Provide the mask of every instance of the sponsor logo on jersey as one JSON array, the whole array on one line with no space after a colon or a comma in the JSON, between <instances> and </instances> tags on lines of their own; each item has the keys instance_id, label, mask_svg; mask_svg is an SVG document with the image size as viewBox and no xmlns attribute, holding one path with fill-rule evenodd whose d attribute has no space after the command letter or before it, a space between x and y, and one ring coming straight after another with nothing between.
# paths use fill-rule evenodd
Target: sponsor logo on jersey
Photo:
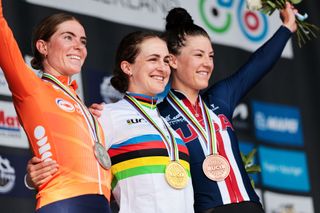
<instances>
[{"instance_id":1,"label":"sponsor logo on jersey","mask_svg":"<svg viewBox=\"0 0 320 213\"><path fill-rule=\"evenodd\" d=\"M300 113L298 108L287 106L258 102L254 101L253 104L253 111L255 130L256 137L267 142L274 143L284 144L298 146L303 146L303 137L301 124Z\"/></svg>"},{"instance_id":2,"label":"sponsor logo on jersey","mask_svg":"<svg viewBox=\"0 0 320 213\"><path fill-rule=\"evenodd\" d=\"M132 119L128 119L127 122L128 125L136 124L144 122L144 118L134 118Z\"/></svg>"},{"instance_id":3,"label":"sponsor logo on jersey","mask_svg":"<svg viewBox=\"0 0 320 213\"><path fill-rule=\"evenodd\" d=\"M1 139L0 141L0 145L5 146L15 147L22 148L28 148L29 146L26 135L25 135L24 131L21 126L18 118L12 103L4 101L0 101L0 135Z\"/></svg>"},{"instance_id":4,"label":"sponsor logo on jersey","mask_svg":"<svg viewBox=\"0 0 320 213\"><path fill-rule=\"evenodd\" d=\"M184 122L184 120L182 116L180 115L182 114L178 114L176 115L171 118L170 115L167 115L165 118L165 119L170 125L174 125L179 123Z\"/></svg>"},{"instance_id":5,"label":"sponsor logo on jersey","mask_svg":"<svg viewBox=\"0 0 320 213\"><path fill-rule=\"evenodd\" d=\"M215 106L215 104L211 104L210 107L212 111L215 111L219 109L219 106Z\"/></svg>"},{"instance_id":6,"label":"sponsor logo on jersey","mask_svg":"<svg viewBox=\"0 0 320 213\"><path fill-rule=\"evenodd\" d=\"M41 156L41 160L48 161L48 160L52 160L50 157L52 156L51 147L49 143L48 142L48 138L46 134L46 131L44 127L39 125L34 130L34 137L36 138L37 142L39 155Z\"/></svg>"},{"instance_id":7,"label":"sponsor logo on jersey","mask_svg":"<svg viewBox=\"0 0 320 213\"><path fill-rule=\"evenodd\" d=\"M59 108L67 112L74 112L75 110L75 108L73 104L61 98L56 98L56 103Z\"/></svg>"},{"instance_id":8,"label":"sponsor logo on jersey","mask_svg":"<svg viewBox=\"0 0 320 213\"><path fill-rule=\"evenodd\" d=\"M10 192L13 188L15 184L16 175L15 174L15 170L10 164L9 160L0 156L0 193L6 193Z\"/></svg>"},{"instance_id":9,"label":"sponsor logo on jersey","mask_svg":"<svg viewBox=\"0 0 320 213\"><path fill-rule=\"evenodd\" d=\"M290 191L309 192L310 190L309 177L308 172L306 156L304 152L298 151L292 151L269 148L262 146L259 149L260 164L261 168L262 181L263 185L279 189L290 190Z\"/></svg>"}]
</instances>

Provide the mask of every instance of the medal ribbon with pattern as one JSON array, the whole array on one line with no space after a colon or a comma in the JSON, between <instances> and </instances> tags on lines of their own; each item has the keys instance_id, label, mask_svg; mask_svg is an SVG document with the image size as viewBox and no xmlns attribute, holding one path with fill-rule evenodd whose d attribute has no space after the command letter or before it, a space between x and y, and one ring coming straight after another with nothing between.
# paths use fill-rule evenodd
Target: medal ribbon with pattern
<instances>
[{"instance_id":1,"label":"medal ribbon with pattern","mask_svg":"<svg viewBox=\"0 0 320 213\"><path fill-rule=\"evenodd\" d=\"M124 99L128 101L147 121L159 132L165 143L168 150L168 153L171 160L175 161L179 161L179 156L178 149L177 145L176 140L172 132L167 126L165 122L163 122L165 127L168 132L170 137L170 142L164 133L161 129L156 123L148 114L143 108L139 102L133 97L127 94L127 95L124 96Z\"/></svg>"},{"instance_id":2,"label":"medal ribbon with pattern","mask_svg":"<svg viewBox=\"0 0 320 213\"><path fill-rule=\"evenodd\" d=\"M165 178L169 185L174 188L177 189L181 189L186 187L188 183L188 175L185 168L179 163L179 152L175 137L174 136L172 132L164 121L165 120L162 120L165 127L165 128L169 134L170 138L170 140L169 140L161 129L156 123L148 114L143 108L139 102L133 97L128 94L124 95L124 99L128 101L146 120L159 132L167 148L168 154L171 160L171 161L166 167L165 174Z\"/></svg>"},{"instance_id":3,"label":"medal ribbon with pattern","mask_svg":"<svg viewBox=\"0 0 320 213\"><path fill-rule=\"evenodd\" d=\"M167 97L168 102L169 102L178 113L183 116L186 121L195 129L198 134L198 135L203 139L199 141L206 144L202 144L203 149L204 153L208 156L209 155L216 154L217 152L217 146L216 142L215 131L209 111L209 109L201 98L201 96L199 96L199 103L202 111L202 115L204 119L205 126L205 130L202 126L192 113L190 111L184 104L181 100L180 100L170 91Z\"/></svg>"},{"instance_id":4,"label":"medal ribbon with pattern","mask_svg":"<svg viewBox=\"0 0 320 213\"><path fill-rule=\"evenodd\" d=\"M205 130L202 126L190 111L170 90L168 97L167 98L168 101L179 114L183 116L186 121L192 126L202 139L203 140L199 140L201 144L203 150L206 154L206 158L203 162L202 166L204 174L210 179L214 181L222 181L226 179L230 172L230 166L228 161L222 156L218 154L217 149L217 145L215 135L215 131L209 111L208 107L206 106L204 102L199 95L199 101L202 111L202 115L204 119L205 123Z\"/></svg>"},{"instance_id":5,"label":"medal ribbon with pattern","mask_svg":"<svg viewBox=\"0 0 320 213\"><path fill-rule=\"evenodd\" d=\"M43 73L42 78L43 79L57 86L58 87L77 103L80 107L83 113L85 119L91 131L90 131L95 143L94 146L94 153L97 158L99 158L98 161L105 169L109 169L111 166L111 162L109 159L109 157L106 151L105 152L103 151L104 147L101 142L99 128L97 120L95 118L82 102L79 97L71 92L68 87L67 87L56 78L53 76L47 73ZM100 162L103 160L100 158L104 158L104 163Z\"/></svg>"}]
</instances>

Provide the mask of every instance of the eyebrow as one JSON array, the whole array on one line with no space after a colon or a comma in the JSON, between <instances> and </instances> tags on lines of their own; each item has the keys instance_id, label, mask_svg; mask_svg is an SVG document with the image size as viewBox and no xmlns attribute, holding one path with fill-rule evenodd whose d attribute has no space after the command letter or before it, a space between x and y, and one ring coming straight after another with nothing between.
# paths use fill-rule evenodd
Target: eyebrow
<instances>
[{"instance_id":1,"label":"eyebrow","mask_svg":"<svg viewBox=\"0 0 320 213\"><path fill-rule=\"evenodd\" d=\"M148 55L149 57L152 56L160 57L160 55L155 53Z\"/></svg>"},{"instance_id":2,"label":"eyebrow","mask_svg":"<svg viewBox=\"0 0 320 213\"><path fill-rule=\"evenodd\" d=\"M73 37L77 37L76 36L73 32L67 31L63 32L59 35L68 34L69 34L73 36ZM82 40L87 40L87 37L83 36L79 38Z\"/></svg>"},{"instance_id":3,"label":"eyebrow","mask_svg":"<svg viewBox=\"0 0 320 213\"><path fill-rule=\"evenodd\" d=\"M199 52L204 53L206 52L200 49L195 49L192 51L201 51ZM212 54L210 53L214 54L214 51L212 51L208 53Z\"/></svg>"},{"instance_id":4,"label":"eyebrow","mask_svg":"<svg viewBox=\"0 0 320 213\"><path fill-rule=\"evenodd\" d=\"M162 57L158 54L152 54L147 56L148 57L155 57L160 58ZM171 56L167 55L163 58L168 58Z\"/></svg>"}]
</instances>

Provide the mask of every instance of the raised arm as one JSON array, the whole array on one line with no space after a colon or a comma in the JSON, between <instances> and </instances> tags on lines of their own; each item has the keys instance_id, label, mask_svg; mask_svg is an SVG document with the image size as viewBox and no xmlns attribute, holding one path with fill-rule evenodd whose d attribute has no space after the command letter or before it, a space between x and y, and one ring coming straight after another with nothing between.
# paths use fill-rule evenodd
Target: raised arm
<instances>
[{"instance_id":1,"label":"raised arm","mask_svg":"<svg viewBox=\"0 0 320 213\"><path fill-rule=\"evenodd\" d=\"M297 12L288 2L285 9L281 11L281 15L283 22L283 24L272 37L257 50L253 53L247 62L237 70L234 74L227 78L217 83L211 88L207 91L205 97L209 98L212 97L211 94L215 94L214 98L225 100L229 104L230 110L230 114L232 114L235 106L236 106L241 98L246 95L248 91L260 81L273 67L281 56L283 50L287 42L291 38L292 33L296 31L297 27L295 20L295 13ZM221 94L221 97L217 97L217 94Z\"/></svg>"},{"instance_id":2,"label":"raised arm","mask_svg":"<svg viewBox=\"0 0 320 213\"><path fill-rule=\"evenodd\" d=\"M25 63L22 55L15 39L10 28L9 27L5 19L3 14L2 1L0 0L0 66L2 69L10 89L14 96L18 98L28 95L30 90L36 86L35 81L38 77L29 69ZM32 85L32 87L29 86Z\"/></svg>"}]
</instances>

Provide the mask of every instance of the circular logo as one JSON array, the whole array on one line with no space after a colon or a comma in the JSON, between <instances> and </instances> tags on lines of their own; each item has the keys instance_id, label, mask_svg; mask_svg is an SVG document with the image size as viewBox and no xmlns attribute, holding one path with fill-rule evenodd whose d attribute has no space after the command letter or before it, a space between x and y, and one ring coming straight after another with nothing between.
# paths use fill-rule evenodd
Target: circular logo
<instances>
[{"instance_id":1,"label":"circular logo","mask_svg":"<svg viewBox=\"0 0 320 213\"><path fill-rule=\"evenodd\" d=\"M75 108L73 104L67 101L62 99L63 98L57 98L56 101L57 106L61 109L68 112L74 112L75 110Z\"/></svg>"},{"instance_id":2,"label":"circular logo","mask_svg":"<svg viewBox=\"0 0 320 213\"><path fill-rule=\"evenodd\" d=\"M263 14L259 12L253 12L246 9L246 4L244 0L241 0L239 5L237 9L237 16L238 23L243 34L250 40L256 42L260 41L265 38L268 31L268 24L266 15Z\"/></svg>"}]
</instances>

